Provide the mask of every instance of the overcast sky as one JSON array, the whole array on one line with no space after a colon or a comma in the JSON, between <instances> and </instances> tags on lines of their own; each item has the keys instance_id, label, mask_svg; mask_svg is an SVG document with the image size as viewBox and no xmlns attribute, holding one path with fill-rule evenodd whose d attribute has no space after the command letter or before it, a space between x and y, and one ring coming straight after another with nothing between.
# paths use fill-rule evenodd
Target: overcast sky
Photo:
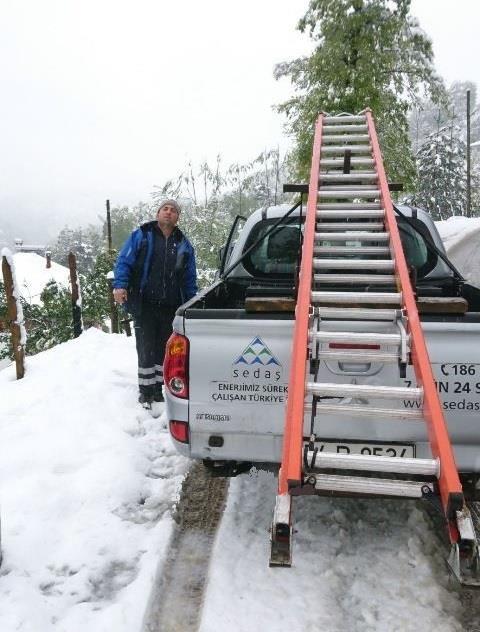
<instances>
[{"instance_id":1,"label":"overcast sky","mask_svg":"<svg viewBox=\"0 0 480 632\"><path fill-rule=\"evenodd\" d=\"M0 0L0 79L3 93L0 102L0 228L20 230L19 222L39 222L56 230L66 222L75 225L95 220L97 213L103 213L106 197L114 204L129 204L148 199L153 187L178 174L190 158L196 162L222 154L226 163L249 160L266 148L288 145L282 133L282 119L271 108L290 94L289 82L275 82L272 75L274 63L308 52L309 40L294 29L309 0L173 0ZM447 82L470 79L480 85L479 45L480 1L468 0L413 0L412 10L434 42L437 69Z\"/></svg>"}]
</instances>

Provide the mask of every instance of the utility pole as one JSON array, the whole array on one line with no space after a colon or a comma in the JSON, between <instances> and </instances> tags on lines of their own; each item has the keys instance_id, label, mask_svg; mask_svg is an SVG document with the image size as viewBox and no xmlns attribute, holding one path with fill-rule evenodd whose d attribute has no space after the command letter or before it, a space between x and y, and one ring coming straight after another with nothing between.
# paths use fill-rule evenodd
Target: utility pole
<instances>
[{"instance_id":1,"label":"utility pole","mask_svg":"<svg viewBox=\"0 0 480 632\"><path fill-rule=\"evenodd\" d=\"M109 300L111 323L111 332L116 334L120 333L119 320L118 312L115 303L113 295L113 290L112 279L108 279L109 296ZM112 231L111 224L110 201L108 198L106 201L107 227L107 232L108 250L110 256L113 250L112 245Z\"/></svg>"},{"instance_id":2,"label":"utility pole","mask_svg":"<svg viewBox=\"0 0 480 632\"><path fill-rule=\"evenodd\" d=\"M112 250L112 239L111 220L110 205L110 201L108 198L106 201L107 224L107 232L108 248L110 254Z\"/></svg>"},{"instance_id":3,"label":"utility pole","mask_svg":"<svg viewBox=\"0 0 480 632\"><path fill-rule=\"evenodd\" d=\"M471 158L470 153L470 122L471 124L470 101L471 92L469 88L466 93L467 101L466 105L467 111L467 138L466 145L467 143L466 152L467 152L466 159L467 180L466 185L466 216L469 217L471 216L471 166L470 162Z\"/></svg>"}]
</instances>

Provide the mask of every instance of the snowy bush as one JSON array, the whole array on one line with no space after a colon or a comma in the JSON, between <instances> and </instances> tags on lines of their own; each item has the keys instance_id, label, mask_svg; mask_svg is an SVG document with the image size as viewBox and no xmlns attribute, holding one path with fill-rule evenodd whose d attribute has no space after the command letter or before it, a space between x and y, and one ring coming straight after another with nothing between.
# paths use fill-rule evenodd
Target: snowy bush
<instances>
[{"instance_id":1,"label":"snowy bush","mask_svg":"<svg viewBox=\"0 0 480 632\"><path fill-rule=\"evenodd\" d=\"M92 271L81 279L82 297L82 313L84 326L85 330L92 326L106 330L105 323L110 317L110 286L108 282L107 275L113 268L117 255L117 251L103 252L97 255Z\"/></svg>"}]
</instances>

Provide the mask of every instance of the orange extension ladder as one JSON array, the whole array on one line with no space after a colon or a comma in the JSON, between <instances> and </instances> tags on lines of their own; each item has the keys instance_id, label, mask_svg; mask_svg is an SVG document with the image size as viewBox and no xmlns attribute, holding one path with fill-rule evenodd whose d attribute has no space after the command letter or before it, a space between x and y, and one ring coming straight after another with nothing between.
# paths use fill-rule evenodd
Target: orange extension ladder
<instances>
[{"instance_id":1,"label":"orange extension ladder","mask_svg":"<svg viewBox=\"0 0 480 632\"><path fill-rule=\"evenodd\" d=\"M271 566L290 566L292 539L292 496L304 494L421 498L427 496L440 498L451 544L449 566L462 583L479 585L479 554L473 521L465 501L423 334L388 186L372 114L368 109L359 115L319 116L316 124L297 300L282 456L277 496L271 533ZM308 436L304 419L311 409L321 424L321 413L338 416L339 425L345 417L365 416L380 419L423 419L426 424L432 459L329 453L315 449L316 435ZM409 388L398 386L317 382L312 360L318 363L328 359L335 361L398 363L400 376L405 377L406 364L413 364L417 385ZM396 401L405 399L419 402L418 411L378 405L377 400ZM343 331L323 325L341 322ZM334 285L349 288L345 291L330 291ZM362 323L368 323L367 333L362 332ZM332 403L331 398L340 398L340 403ZM386 321L391 325L384 334Z\"/></svg>"}]
</instances>

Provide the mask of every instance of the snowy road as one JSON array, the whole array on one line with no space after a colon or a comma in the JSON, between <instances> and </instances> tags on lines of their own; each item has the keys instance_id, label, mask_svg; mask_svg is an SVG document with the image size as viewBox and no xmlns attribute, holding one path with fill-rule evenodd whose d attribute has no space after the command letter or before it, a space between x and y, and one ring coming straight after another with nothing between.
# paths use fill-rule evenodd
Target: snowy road
<instances>
[{"instance_id":1,"label":"snowy road","mask_svg":"<svg viewBox=\"0 0 480 632\"><path fill-rule=\"evenodd\" d=\"M216 632L222 628L239 632L278 632L289 629L301 632L367 632L407 632L420 630L442 632L479 629L462 623L462 605L459 595L445 567L442 544L429 517L414 503L380 500L324 499L309 497L295 498L295 534L292 568L268 568L269 546L268 529L272 516L276 489L274 476L264 473L249 475L232 480L227 506L215 547L200 632Z\"/></svg>"}]
</instances>

